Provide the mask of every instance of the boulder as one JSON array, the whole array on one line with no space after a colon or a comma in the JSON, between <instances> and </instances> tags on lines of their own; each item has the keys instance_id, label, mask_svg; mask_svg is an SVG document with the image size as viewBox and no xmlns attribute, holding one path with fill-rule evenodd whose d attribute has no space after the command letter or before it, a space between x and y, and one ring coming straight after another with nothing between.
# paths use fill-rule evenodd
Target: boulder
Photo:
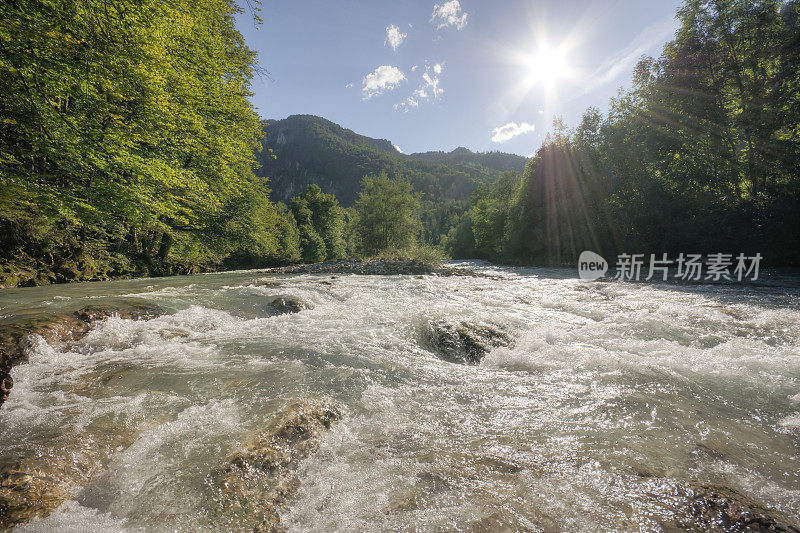
<instances>
[{"instance_id":1,"label":"boulder","mask_svg":"<svg viewBox=\"0 0 800 533\"><path fill-rule=\"evenodd\" d=\"M32 458L24 458L4 468L0 473L0 529L4 530L9 529L19 524L27 522L33 518L46 516L68 498L69 494L66 488L68 477L65 469L59 466L49 464L40 459Z\"/></svg>"},{"instance_id":2,"label":"boulder","mask_svg":"<svg viewBox=\"0 0 800 533\"><path fill-rule=\"evenodd\" d=\"M463 321L458 324L436 319L431 321L422 329L421 336L422 345L433 352L442 359L453 363L477 365L491 349L502 346L513 346L513 339L507 332L504 326L488 322L473 322Z\"/></svg>"},{"instance_id":3,"label":"boulder","mask_svg":"<svg viewBox=\"0 0 800 533\"><path fill-rule=\"evenodd\" d=\"M23 340L31 335L41 335L48 343L53 345L74 342L82 338L90 331L92 323L113 316L129 319L149 319L163 314L164 310L157 305L135 302L103 306L88 306L73 312L68 312L19 322L0 324L0 407L8 396L13 385L13 379L10 374L12 367L27 360L23 345Z\"/></svg>"},{"instance_id":4,"label":"boulder","mask_svg":"<svg viewBox=\"0 0 800 533\"><path fill-rule=\"evenodd\" d=\"M255 436L242 452L236 454L213 473L210 479L215 512L221 518L231 523L231 527L270 532L279 531L280 516L279 512L299 482L295 472L301 461L318 449L320 434L342 417L342 409L337 403L325 398L307 398L286 405L266 428Z\"/></svg>"},{"instance_id":5,"label":"boulder","mask_svg":"<svg viewBox=\"0 0 800 533\"><path fill-rule=\"evenodd\" d=\"M277 314L296 313L304 310L313 308L312 304L298 297L286 295L272 297L268 302L268 307L272 314Z\"/></svg>"},{"instance_id":6,"label":"boulder","mask_svg":"<svg viewBox=\"0 0 800 533\"><path fill-rule=\"evenodd\" d=\"M679 489L680 500L684 504L678 509L674 523L664 525L669 530L699 532L800 533L800 522L777 511L771 510L730 488L718 485L691 483L688 488Z\"/></svg>"},{"instance_id":7,"label":"boulder","mask_svg":"<svg viewBox=\"0 0 800 533\"><path fill-rule=\"evenodd\" d=\"M45 454L21 458L0 468L0 530L8 530L19 524L25 523L36 517L45 517L67 500L73 497L78 490L98 476L109 462L114 450L127 447L133 442L135 435L113 424L92 427L89 431L76 436L64 445Z\"/></svg>"}]
</instances>

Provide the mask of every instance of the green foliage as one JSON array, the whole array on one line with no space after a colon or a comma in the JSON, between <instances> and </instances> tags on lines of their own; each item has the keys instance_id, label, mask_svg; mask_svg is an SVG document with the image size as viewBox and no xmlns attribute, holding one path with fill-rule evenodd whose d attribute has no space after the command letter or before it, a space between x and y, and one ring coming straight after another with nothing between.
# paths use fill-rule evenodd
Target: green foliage
<instances>
[{"instance_id":1,"label":"green foliage","mask_svg":"<svg viewBox=\"0 0 800 533\"><path fill-rule=\"evenodd\" d=\"M298 262L301 258L300 237L300 233L293 215L283 202L277 204L278 216L277 236L279 253L275 262L283 264Z\"/></svg>"},{"instance_id":2,"label":"green foliage","mask_svg":"<svg viewBox=\"0 0 800 533\"><path fill-rule=\"evenodd\" d=\"M384 259L414 260L436 265L440 264L447 259L449 259L449 255L440 247L423 244L417 244L408 248L400 249L387 249L371 256Z\"/></svg>"},{"instance_id":3,"label":"green foliage","mask_svg":"<svg viewBox=\"0 0 800 533\"><path fill-rule=\"evenodd\" d=\"M476 191L472 208L470 213L474 238L475 253L478 257L489 258L502 257L506 243L506 233L510 231L509 211L511 207L518 199L522 184L522 176L513 170L503 174L501 178L489 187Z\"/></svg>"},{"instance_id":4,"label":"green foliage","mask_svg":"<svg viewBox=\"0 0 800 533\"><path fill-rule=\"evenodd\" d=\"M203 269L217 266L227 257L241 253L260 263L283 255L274 233L280 217L267 199L268 189L252 174L261 128L249 100L254 57L233 25L237 4L226 0L122 0L112 3L96 0L19 0L0 4L0 186L0 235L0 260L10 263L21 253L34 268L56 281Z\"/></svg>"},{"instance_id":5,"label":"green foliage","mask_svg":"<svg viewBox=\"0 0 800 533\"><path fill-rule=\"evenodd\" d=\"M420 244L414 249L412 249L410 258L433 264L439 264L450 258L444 249L439 246L433 246L425 244Z\"/></svg>"},{"instance_id":6,"label":"green foliage","mask_svg":"<svg viewBox=\"0 0 800 533\"><path fill-rule=\"evenodd\" d=\"M429 200L421 202L422 237L422 241L431 245L436 246L440 245L452 227L456 225L464 212L468 209L469 205L466 201L447 200L438 202Z\"/></svg>"},{"instance_id":7,"label":"green foliage","mask_svg":"<svg viewBox=\"0 0 800 533\"><path fill-rule=\"evenodd\" d=\"M340 259L346 256L347 244L344 233L346 225L345 213L334 196L323 192L319 186L312 184L303 192L292 198L290 202L290 209L299 227L300 233L301 254L304 261L309 262L322 261L328 259Z\"/></svg>"},{"instance_id":8,"label":"green foliage","mask_svg":"<svg viewBox=\"0 0 800 533\"><path fill-rule=\"evenodd\" d=\"M450 256L456 258L474 258L479 257L475 250L476 245L472 225L471 212L465 212L460 215L455 223L441 241L441 247ZM499 260L499 258L492 257L493 260Z\"/></svg>"},{"instance_id":9,"label":"green foliage","mask_svg":"<svg viewBox=\"0 0 800 533\"><path fill-rule=\"evenodd\" d=\"M263 145L265 149L259 159L261 166L257 173L270 178L275 199L287 201L293 192L312 183L318 185L337 197L345 207L355 204L363 176L384 173L390 176L403 176L420 195L422 200L432 202L465 201L478 185L492 182L503 170L514 169L522 170L526 159L519 156L497 152L478 154L460 148L448 154L441 152L404 155L397 151L389 141L364 137L322 118L309 115L295 115L279 121L265 121Z\"/></svg>"},{"instance_id":10,"label":"green foliage","mask_svg":"<svg viewBox=\"0 0 800 533\"><path fill-rule=\"evenodd\" d=\"M358 225L359 221L358 212L354 207L342 208L345 221L344 229L344 233L346 241L345 251L345 255L349 257L356 256L358 253L359 248L358 239Z\"/></svg>"},{"instance_id":11,"label":"green foliage","mask_svg":"<svg viewBox=\"0 0 800 533\"><path fill-rule=\"evenodd\" d=\"M513 171L522 172L525 166L527 159L521 156L497 151L492 151L484 153L476 153L464 147L458 147L451 152L435 151L408 154L408 158L429 162L450 165L456 165L463 164L479 166L500 172L504 172Z\"/></svg>"},{"instance_id":12,"label":"green foliage","mask_svg":"<svg viewBox=\"0 0 800 533\"><path fill-rule=\"evenodd\" d=\"M581 250L592 249L610 257L624 251L630 253L731 252L762 253L771 264L800 264L800 75L800 2L773 0L689 1L678 11L682 26L659 59L643 58L635 68L633 89L613 100L607 117L589 108L575 132L567 132L560 120L535 158L528 163L519 187L500 181L490 187L479 187L473 195L469 221L475 246L471 249L464 219L450 231L445 243L453 255L472 254L500 261L530 264L574 264Z\"/></svg>"},{"instance_id":13,"label":"green foliage","mask_svg":"<svg viewBox=\"0 0 800 533\"><path fill-rule=\"evenodd\" d=\"M374 255L392 250L399 251L414 249L417 245L417 239L421 229L419 200L415 196L409 183L399 179L392 179L383 173L377 176L368 176L364 178L362 187L356 206L358 213L357 232L360 252L367 255Z\"/></svg>"},{"instance_id":14,"label":"green foliage","mask_svg":"<svg viewBox=\"0 0 800 533\"><path fill-rule=\"evenodd\" d=\"M327 250L323 239L312 226L306 224L299 227L300 233L300 239L301 257L302 261L307 263L320 262L325 260L327 256Z\"/></svg>"}]
</instances>

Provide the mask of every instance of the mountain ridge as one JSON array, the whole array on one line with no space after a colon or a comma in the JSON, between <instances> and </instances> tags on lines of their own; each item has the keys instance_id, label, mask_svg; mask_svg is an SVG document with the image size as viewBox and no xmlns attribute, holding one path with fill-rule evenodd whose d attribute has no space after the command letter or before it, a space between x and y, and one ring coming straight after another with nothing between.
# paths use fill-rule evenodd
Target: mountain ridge
<instances>
[{"instance_id":1,"label":"mountain ridge","mask_svg":"<svg viewBox=\"0 0 800 533\"><path fill-rule=\"evenodd\" d=\"M407 154L400 152L391 141L364 136L324 118L313 115L292 115L284 119L262 121L264 136L262 140L263 151L256 155L261 166L255 173L270 179L273 200L286 201L312 183L337 196L343 205L351 205L355 202L361 181L365 175L385 172L391 176L402 176L410 181L416 190L426 199L465 200L478 185L492 182L503 172L510 170L523 171L527 159L521 156L499 152L473 152L461 146L450 152L436 151Z\"/></svg>"}]
</instances>

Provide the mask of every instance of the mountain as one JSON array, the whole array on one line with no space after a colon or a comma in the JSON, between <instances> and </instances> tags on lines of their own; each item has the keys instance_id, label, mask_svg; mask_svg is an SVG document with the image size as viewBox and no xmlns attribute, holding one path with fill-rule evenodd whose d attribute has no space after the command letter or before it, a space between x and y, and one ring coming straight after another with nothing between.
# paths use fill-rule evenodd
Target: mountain
<instances>
[{"instance_id":1,"label":"mountain","mask_svg":"<svg viewBox=\"0 0 800 533\"><path fill-rule=\"evenodd\" d=\"M451 152L433 151L409 154L409 157L417 160L437 163L450 164L456 164L463 163L480 165L499 172L512 171L523 173L527 158L518 155L495 151L483 153L477 153L463 147L459 147Z\"/></svg>"},{"instance_id":2,"label":"mountain","mask_svg":"<svg viewBox=\"0 0 800 533\"><path fill-rule=\"evenodd\" d=\"M399 152L390 141L363 136L323 118L311 115L294 115L282 120L268 120L264 122L263 151L257 155L261 167L256 174L270 178L273 200L286 201L313 183L336 196L343 205L348 206L355 203L363 176L386 171L390 176L399 175L405 177L424 198L430 200L465 200L479 184L492 182L505 170L523 171L526 159L522 157L499 152L475 153L465 148L458 148L452 152L430 152L406 155Z\"/></svg>"}]
</instances>

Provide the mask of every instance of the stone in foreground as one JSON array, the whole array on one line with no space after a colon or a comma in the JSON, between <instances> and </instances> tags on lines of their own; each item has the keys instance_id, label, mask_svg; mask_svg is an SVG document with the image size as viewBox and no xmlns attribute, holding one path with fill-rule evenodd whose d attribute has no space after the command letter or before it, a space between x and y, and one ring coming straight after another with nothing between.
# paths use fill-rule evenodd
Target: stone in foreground
<instances>
[{"instance_id":1,"label":"stone in foreground","mask_svg":"<svg viewBox=\"0 0 800 533\"><path fill-rule=\"evenodd\" d=\"M280 510L299 483L299 479L294 472L301 462L318 448L321 434L342 417L342 409L338 404L327 398L308 398L287 404L271 424L256 436L244 451L231 458L212 474L210 485L216 513L234 529L244 527L248 530L262 532L280 532Z\"/></svg>"},{"instance_id":2,"label":"stone in foreground","mask_svg":"<svg viewBox=\"0 0 800 533\"><path fill-rule=\"evenodd\" d=\"M665 530L672 531L704 532L781 533L800 533L800 523L775 510L769 509L751 500L747 497L728 487L704 484L694 484L688 490L682 491L685 504L672 524L665 524Z\"/></svg>"},{"instance_id":3,"label":"stone in foreground","mask_svg":"<svg viewBox=\"0 0 800 533\"><path fill-rule=\"evenodd\" d=\"M304 310L313 308L312 304L300 298L286 295L272 297L268 302L268 307L271 312L277 314L297 313Z\"/></svg>"}]
</instances>

